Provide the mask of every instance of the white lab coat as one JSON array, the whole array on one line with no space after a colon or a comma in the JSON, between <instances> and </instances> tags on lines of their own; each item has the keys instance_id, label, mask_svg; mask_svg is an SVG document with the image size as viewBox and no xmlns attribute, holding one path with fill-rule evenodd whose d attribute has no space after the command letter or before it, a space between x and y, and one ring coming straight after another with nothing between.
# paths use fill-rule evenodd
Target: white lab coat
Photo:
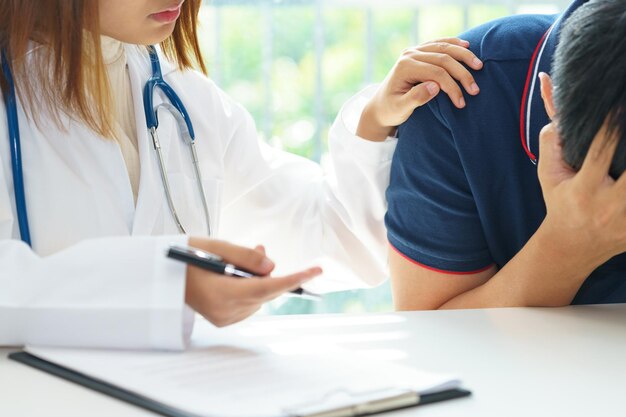
<instances>
[{"instance_id":1,"label":"white lab coat","mask_svg":"<svg viewBox=\"0 0 626 417\"><path fill-rule=\"evenodd\" d=\"M19 116L27 206L33 244L33 250L20 241L14 201L9 146L4 105L0 103L0 299L0 345L37 344L71 346L178 349L184 347L192 316L184 304L185 266L163 256L169 243L187 243L178 233L167 206L152 145L145 126L142 89L150 74L148 54L137 46L126 46L135 110L141 168L138 198L135 206L125 163L116 141L102 139L78 122L69 121L65 132L44 116L38 126L19 107ZM319 291L377 285L386 275L386 238L383 221L386 206L384 197L395 140L375 144L358 138L353 133L363 105L371 90L348 103L330 131L330 147L335 175L325 175L316 163L273 149L259 141L252 117L204 76L192 71L180 72L162 58L163 74L184 102L193 122L214 237L245 244L263 244L282 272L292 272L312 264L320 264L326 272L308 288ZM189 235L205 235L206 227L188 151L178 134L174 120L165 112L161 113L159 131L175 203ZM163 100L158 93L154 105Z\"/></svg>"}]
</instances>

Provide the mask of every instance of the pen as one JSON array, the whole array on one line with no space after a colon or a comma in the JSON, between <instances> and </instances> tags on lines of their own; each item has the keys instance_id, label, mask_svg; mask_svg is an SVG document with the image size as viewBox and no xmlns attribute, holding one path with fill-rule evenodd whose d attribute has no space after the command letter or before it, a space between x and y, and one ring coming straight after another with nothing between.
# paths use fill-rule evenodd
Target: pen
<instances>
[{"instance_id":1,"label":"pen","mask_svg":"<svg viewBox=\"0 0 626 417\"><path fill-rule=\"evenodd\" d=\"M167 253L168 257L203 269L223 275L236 278L251 278L257 276L251 272L226 262L219 256L196 248L175 245L171 245ZM307 291L302 288L298 288L286 294L284 294L317 301L321 300L321 296Z\"/></svg>"}]
</instances>

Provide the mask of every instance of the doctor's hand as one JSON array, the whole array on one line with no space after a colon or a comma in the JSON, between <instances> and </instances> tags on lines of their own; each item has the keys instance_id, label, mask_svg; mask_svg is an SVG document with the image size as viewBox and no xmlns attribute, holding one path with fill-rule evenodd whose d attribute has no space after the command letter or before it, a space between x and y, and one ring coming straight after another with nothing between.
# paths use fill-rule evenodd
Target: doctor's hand
<instances>
[{"instance_id":1,"label":"doctor's hand","mask_svg":"<svg viewBox=\"0 0 626 417\"><path fill-rule=\"evenodd\" d=\"M469 42L456 38L447 38L425 43L416 47L406 49L379 88L375 95L366 106L362 114L357 131L358 136L371 141L381 141L394 134L397 127L406 121L416 108L426 104L442 90L449 96L455 106L459 108L466 107L462 91L457 82L471 95L478 95L479 88L470 72L462 63L475 70L481 69L483 64L468 48Z\"/></svg>"},{"instance_id":2,"label":"doctor's hand","mask_svg":"<svg viewBox=\"0 0 626 417\"><path fill-rule=\"evenodd\" d=\"M626 251L626 174L615 180L608 174L618 143L617 137L608 133L605 125L600 129L592 143L580 170L576 173L563 159L561 142L556 124L552 122L542 130L540 140L540 155L538 172L547 210L547 215L538 232L542 234L546 247L555 252L555 258L564 261L578 272L578 276L583 280L595 269L613 257Z\"/></svg>"},{"instance_id":3,"label":"doctor's hand","mask_svg":"<svg viewBox=\"0 0 626 417\"><path fill-rule=\"evenodd\" d=\"M189 238L189 245L221 256L225 261L257 274L259 278L240 279L228 277L203 270L189 265L187 271L185 300L188 305L216 326L221 327L243 320L256 312L264 303L273 299L284 293L298 288L305 282L321 274L322 270L318 268L313 268L287 276L278 278L268 277L274 269L274 263L265 256L265 250L261 247L250 249L220 241L201 238Z\"/></svg>"}]
</instances>

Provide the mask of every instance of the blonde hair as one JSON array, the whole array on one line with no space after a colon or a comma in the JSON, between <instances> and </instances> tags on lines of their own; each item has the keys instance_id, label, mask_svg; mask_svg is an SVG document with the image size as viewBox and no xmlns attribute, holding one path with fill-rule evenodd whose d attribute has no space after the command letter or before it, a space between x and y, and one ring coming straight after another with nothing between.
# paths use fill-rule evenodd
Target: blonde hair
<instances>
[{"instance_id":1,"label":"blonde hair","mask_svg":"<svg viewBox=\"0 0 626 417\"><path fill-rule=\"evenodd\" d=\"M32 111L43 106L49 110L54 120L60 125L62 115L68 115L81 121L97 133L105 137L113 137L109 83L101 52L98 1L88 0L46 0L44 8L39 0L0 0L0 49L6 53L14 79L16 90L30 117L37 121L37 112ZM197 37L197 19L202 0L188 0L183 3L179 19L171 36L160 44L165 55L182 69L196 67L206 73ZM39 64L27 55L33 41L45 47L37 49L37 58L41 58L46 65ZM9 84L2 73L0 74L0 85L5 95Z\"/></svg>"}]
</instances>

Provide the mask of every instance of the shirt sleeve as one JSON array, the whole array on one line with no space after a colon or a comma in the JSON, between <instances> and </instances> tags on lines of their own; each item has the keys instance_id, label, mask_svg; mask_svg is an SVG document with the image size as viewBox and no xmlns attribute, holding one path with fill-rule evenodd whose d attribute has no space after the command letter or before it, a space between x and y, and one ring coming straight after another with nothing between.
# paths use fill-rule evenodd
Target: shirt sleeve
<instances>
[{"instance_id":1,"label":"shirt sleeve","mask_svg":"<svg viewBox=\"0 0 626 417\"><path fill-rule=\"evenodd\" d=\"M246 245L264 244L270 257L275 260L278 274L293 272L311 265L320 265L325 275L306 286L313 291L325 292L377 285L387 278L387 245L384 217L386 210L385 191L388 184L391 158L398 139L390 138L383 142L370 142L356 136L355 129L363 107L375 90L370 88L351 100L346 104L329 132L330 158L325 169L312 161L274 148L259 140L255 126L249 114L239 107L231 104L234 130L225 153L224 201L220 224L220 237Z\"/></svg>"},{"instance_id":2,"label":"shirt sleeve","mask_svg":"<svg viewBox=\"0 0 626 417\"><path fill-rule=\"evenodd\" d=\"M439 272L468 274L482 271L493 264L486 242L477 209L454 139L454 133L439 111L437 98L428 105L416 110L409 120L399 128L399 142L392 163L390 185L387 191L388 211L385 219L390 243L395 250L414 263Z\"/></svg>"}]
</instances>

